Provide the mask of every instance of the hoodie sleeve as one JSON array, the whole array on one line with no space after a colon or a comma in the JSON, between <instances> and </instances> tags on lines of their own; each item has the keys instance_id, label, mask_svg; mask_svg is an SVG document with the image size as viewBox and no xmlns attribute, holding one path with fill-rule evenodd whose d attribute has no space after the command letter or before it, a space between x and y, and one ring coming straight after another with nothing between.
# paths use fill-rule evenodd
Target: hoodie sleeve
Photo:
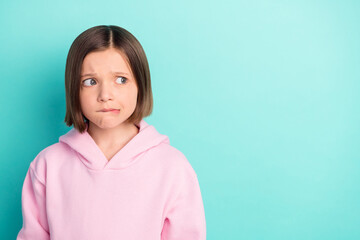
<instances>
[{"instance_id":1,"label":"hoodie sleeve","mask_svg":"<svg viewBox=\"0 0 360 240\"><path fill-rule=\"evenodd\" d=\"M196 173L192 171L192 174L184 179L181 189L174 201L169 205L168 210L165 211L165 219L162 231L161 240L206 240L206 228L204 208L200 188Z\"/></svg>"},{"instance_id":2,"label":"hoodie sleeve","mask_svg":"<svg viewBox=\"0 0 360 240\"><path fill-rule=\"evenodd\" d=\"M30 166L27 173L25 178L22 190L22 208L23 224L21 229L17 236L17 240L46 240L50 239L49 233L49 229L47 220L45 200L46 193L45 188L45 184L41 181L39 179L31 165Z\"/></svg>"}]
</instances>

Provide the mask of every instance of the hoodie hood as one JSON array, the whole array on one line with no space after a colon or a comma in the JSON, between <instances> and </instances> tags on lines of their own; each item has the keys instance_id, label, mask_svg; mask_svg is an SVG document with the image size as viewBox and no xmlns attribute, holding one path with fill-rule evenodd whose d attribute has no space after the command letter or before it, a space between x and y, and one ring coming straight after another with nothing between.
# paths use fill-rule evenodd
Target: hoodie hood
<instances>
[{"instance_id":1,"label":"hoodie hood","mask_svg":"<svg viewBox=\"0 0 360 240\"><path fill-rule=\"evenodd\" d=\"M139 129L138 134L134 137L108 161L104 154L87 131L88 125L83 133L80 133L77 129L73 128L65 134L59 137L59 141L67 145L76 152L80 159L89 169L100 170L111 169L113 170L125 168L133 163L137 156L162 143L170 144L169 139L166 135L161 134L156 130L154 126L148 124L142 119L138 125Z\"/></svg>"}]
</instances>

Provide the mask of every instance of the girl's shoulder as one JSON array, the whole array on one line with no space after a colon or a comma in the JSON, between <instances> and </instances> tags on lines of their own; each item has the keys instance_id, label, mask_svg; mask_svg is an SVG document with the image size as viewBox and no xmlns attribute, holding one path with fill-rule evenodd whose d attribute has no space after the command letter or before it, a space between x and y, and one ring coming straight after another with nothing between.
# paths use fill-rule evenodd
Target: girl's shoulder
<instances>
[{"instance_id":1,"label":"girl's shoulder","mask_svg":"<svg viewBox=\"0 0 360 240\"><path fill-rule=\"evenodd\" d=\"M166 169L167 171L176 173L181 174L188 174L196 176L196 174L187 156L181 151L177 148L169 144L164 143L162 144L152 150L153 154L150 156L158 160L162 168Z\"/></svg>"},{"instance_id":2,"label":"girl's shoulder","mask_svg":"<svg viewBox=\"0 0 360 240\"><path fill-rule=\"evenodd\" d=\"M35 164L40 164L40 162L45 161L48 159L51 159L56 158L60 156L65 156L63 155L70 151L69 150L69 149L64 143L58 142L48 146L39 152L36 156L32 162L32 164L37 165Z\"/></svg>"},{"instance_id":3,"label":"girl's shoulder","mask_svg":"<svg viewBox=\"0 0 360 240\"><path fill-rule=\"evenodd\" d=\"M57 159L63 159L68 153L69 155L69 150L66 145L60 142L58 142L48 146L39 152L31 162L29 168L33 168L32 169L41 179L45 179L46 172L46 168L47 168L49 164L55 163Z\"/></svg>"}]
</instances>

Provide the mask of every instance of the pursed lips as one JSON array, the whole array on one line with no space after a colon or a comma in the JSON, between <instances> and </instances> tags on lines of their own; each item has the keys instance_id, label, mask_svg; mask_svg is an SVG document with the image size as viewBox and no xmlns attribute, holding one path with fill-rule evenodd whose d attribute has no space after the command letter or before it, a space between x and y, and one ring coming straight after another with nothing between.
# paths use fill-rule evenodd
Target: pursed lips
<instances>
[{"instance_id":1,"label":"pursed lips","mask_svg":"<svg viewBox=\"0 0 360 240\"><path fill-rule=\"evenodd\" d=\"M111 109L103 109L99 111L102 112L110 112L111 110L111 112L115 111L119 111L119 109L115 109L109 108Z\"/></svg>"}]
</instances>

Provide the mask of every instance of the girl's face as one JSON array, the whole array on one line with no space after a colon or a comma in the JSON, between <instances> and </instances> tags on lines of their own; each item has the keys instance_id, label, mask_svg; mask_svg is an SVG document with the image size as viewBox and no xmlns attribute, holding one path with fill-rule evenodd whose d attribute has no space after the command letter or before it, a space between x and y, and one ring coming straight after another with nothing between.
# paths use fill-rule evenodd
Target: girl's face
<instances>
[{"instance_id":1,"label":"girl's face","mask_svg":"<svg viewBox=\"0 0 360 240\"><path fill-rule=\"evenodd\" d=\"M103 51L91 52L85 56L82 66L81 75L80 100L81 108L83 115L89 120L90 124L94 124L100 128L107 129L116 127L120 125L129 118L134 111L136 107L138 90L136 82L130 68L121 51L113 48L110 48Z\"/></svg>"}]
</instances>

